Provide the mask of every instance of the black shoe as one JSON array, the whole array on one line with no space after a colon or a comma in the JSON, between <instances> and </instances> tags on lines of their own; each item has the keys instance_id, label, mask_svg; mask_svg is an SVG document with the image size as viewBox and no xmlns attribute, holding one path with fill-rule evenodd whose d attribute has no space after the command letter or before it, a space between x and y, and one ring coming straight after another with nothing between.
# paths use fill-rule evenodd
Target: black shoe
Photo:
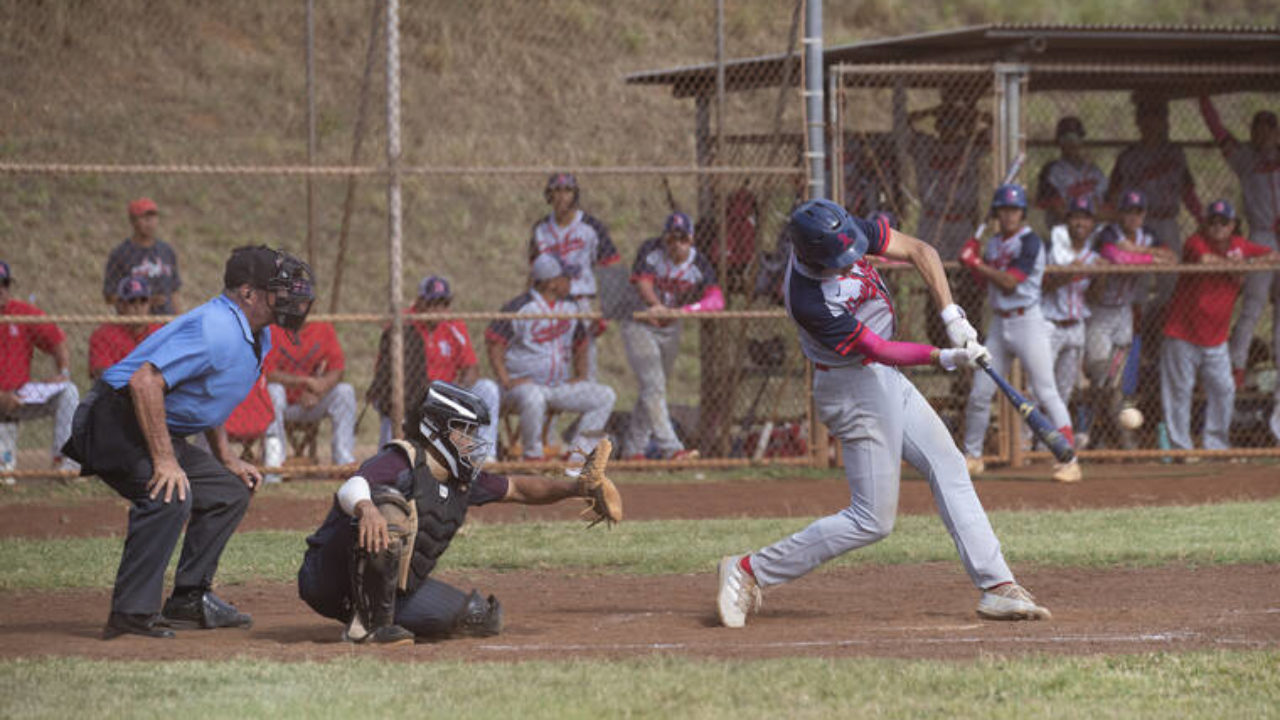
<instances>
[{"instance_id":1,"label":"black shoe","mask_svg":"<svg viewBox=\"0 0 1280 720\"><path fill-rule=\"evenodd\" d=\"M171 628L184 629L247 628L252 627L252 616L239 612L234 606L222 600L211 591L207 590L199 594L172 595L165 604L163 611L163 623Z\"/></svg>"},{"instance_id":2,"label":"black shoe","mask_svg":"<svg viewBox=\"0 0 1280 720\"><path fill-rule=\"evenodd\" d=\"M102 640L110 640L125 634L132 634L146 637L166 639L171 639L176 636L172 631L161 626L163 621L159 615L137 614L131 614L116 612L111 612L102 633Z\"/></svg>"},{"instance_id":3,"label":"black shoe","mask_svg":"<svg viewBox=\"0 0 1280 720\"><path fill-rule=\"evenodd\" d=\"M401 626L393 624L381 627L376 630L365 638L361 643L385 646L397 646L413 644L415 640L414 634Z\"/></svg>"}]
</instances>

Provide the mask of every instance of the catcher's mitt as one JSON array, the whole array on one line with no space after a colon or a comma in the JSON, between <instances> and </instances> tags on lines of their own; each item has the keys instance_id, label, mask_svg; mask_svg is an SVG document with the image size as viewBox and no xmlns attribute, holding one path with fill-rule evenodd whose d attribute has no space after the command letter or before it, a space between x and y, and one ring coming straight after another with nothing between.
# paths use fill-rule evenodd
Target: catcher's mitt
<instances>
[{"instance_id":1,"label":"catcher's mitt","mask_svg":"<svg viewBox=\"0 0 1280 720\"><path fill-rule=\"evenodd\" d=\"M601 522L606 522L610 525L622 521L623 513L621 495L614 484L605 474L605 469L612 450L611 443L607 437L601 439L596 447L587 457L578 476L580 494L585 498L587 505L581 515L592 522L587 527L593 527Z\"/></svg>"}]
</instances>

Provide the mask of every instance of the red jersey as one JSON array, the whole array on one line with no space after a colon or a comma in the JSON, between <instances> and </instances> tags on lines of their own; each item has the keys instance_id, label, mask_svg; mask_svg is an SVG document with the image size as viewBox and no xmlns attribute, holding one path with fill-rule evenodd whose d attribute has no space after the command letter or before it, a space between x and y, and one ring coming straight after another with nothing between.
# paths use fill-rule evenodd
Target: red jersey
<instances>
[{"instance_id":1,"label":"red jersey","mask_svg":"<svg viewBox=\"0 0 1280 720\"><path fill-rule=\"evenodd\" d=\"M423 340L427 366L426 370L429 380L434 381L439 380L452 383L458 380L463 370L477 364L477 359L465 324L460 321L449 320L440 322L433 329L429 329L426 322L412 321Z\"/></svg>"},{"instance_id":2,"label":"red jersey","mask_svg":"<svg viewBox=\"0 0 1280 720\"><path fill-rule=\"evenodd\" d=\"M158 324L149 324L141 335L136 337L128 326L114 323L104 323L95 330L89 339L89 367L91 376L96 372L103 371L120 361L136 348L139 343L162 326Z\"/></svg>"},{"instance_id":3,"label":"red jersey","mask_svg":"<svg viewBox=\"0 0 1280 720\"><path fill-rule=\"evenodd\" d=\"M313 377L332 371L345 369L345 357L332 324L321 322L306 323L297 334L297 343L293 342L288 332L275 325L271 325L272 339L272 348L264 363L264 374L280 372L307 377ZM303 391L301 387L286 387L287 403L294 404L299 402Z\"/></svg>"},{"instance_id":4,"label":"red jersey","mask_svg":"<svg viewBox=\"0 0 1280 720\"><path fill-rule=\"evenodd\" d=\"M274 407L266 386L266 376L264 372L254 384L248 395L232 412L225 422L224 427L230 439L238 441L248 441L263 436L274 418Z\"/></svg>"},{"instance_id":5,"label":"red jersey","mask_svg":"<svg viewBox=\"0 0 1280 720\"><path fill-rule=\"evenodd\" d=\"M1241 288L1243 275L1236 273L1194 273L1179 276L1170 304L1163 332L1165 336L1182 340L1201 347L1212 347L1226 342L1230 331L1232 312ZM1184 242L1183 263L1198 263L1203 256L1213 253L1233 260L1265 255L1271 252L1269 248L1249 242L1239 235L1232 235L1225 253L1215 253L1201 234L1197 233Z\"/></svg>"},{"instance_id":6,"label":"red jersey","mask_svg":"<svg viewBox=\"0 0 1280 720\"><path fill-rule=\"evenodd\" d=\"M34 347L51 354L65 339L65 333L54 323L28 324L6 323L0 326L0 391L15 391L30 380L30 369ZM0 315L45 315L39 308L21 301L11 299L0 308Z\"/></svg>"}]
</instances>

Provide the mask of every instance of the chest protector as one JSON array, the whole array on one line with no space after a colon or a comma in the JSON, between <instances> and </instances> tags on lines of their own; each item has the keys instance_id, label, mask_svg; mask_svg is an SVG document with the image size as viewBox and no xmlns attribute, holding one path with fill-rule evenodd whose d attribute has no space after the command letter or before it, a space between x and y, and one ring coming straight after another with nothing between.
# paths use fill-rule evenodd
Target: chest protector
<instances>
[{"instance_id":1,"label":"chest protector","mask_svg":"<svg viewBox=\"0 0 1280 720\"><path fill-rule=\"evenodd\" d=\"M396 483L397 488L416 505L418 517L418 530L413 543L405 594L412 594L433 571L438 561L465 520L468 509L469 484L455 482L444 467L430 455L419 451L412 468L401 473ZM403 447L409 455L414 453L406 443Z\"/></svg>"}]
</instances>

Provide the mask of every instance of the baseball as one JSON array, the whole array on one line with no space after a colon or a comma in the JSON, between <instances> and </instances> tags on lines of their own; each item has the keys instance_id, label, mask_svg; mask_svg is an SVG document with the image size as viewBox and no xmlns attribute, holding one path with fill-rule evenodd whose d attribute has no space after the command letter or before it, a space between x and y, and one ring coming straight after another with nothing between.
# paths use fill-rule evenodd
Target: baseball
<instances>
[{"instance_id":1,"label":"baseball","mask_svg":"<svg viewBox=\"0 0 1280 720\"><path fill-rule=\"evenodd\" d=\"M1126 407L1119 412L1118 419L1119 424L1124 428L1129 430L1133 430L1141 427L1144 418L1140 410L1134 407Z\"/></svg>"}]
</instances>

